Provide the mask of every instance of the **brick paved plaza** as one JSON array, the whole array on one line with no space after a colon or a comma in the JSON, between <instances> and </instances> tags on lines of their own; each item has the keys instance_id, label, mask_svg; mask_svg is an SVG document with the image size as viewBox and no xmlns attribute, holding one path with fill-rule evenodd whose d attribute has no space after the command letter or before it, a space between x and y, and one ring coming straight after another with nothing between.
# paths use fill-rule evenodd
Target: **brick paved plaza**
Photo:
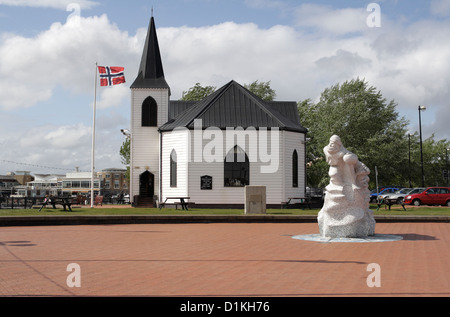
<instances>
[{"instance_id":1,"label":"brick paved plaza","mask_svg":"<svg viewBox=\"0 0 450 317\"><path fill-rule=\"evenodd\" d=\"M266 297L317 296L450 296L450 258L450 225L446 223L379 223L376 227L376 233L401 235L404 240L389 242L354 243L324 243L292 239L294 235L318 233L317 223L261 223L247 224L218 223L214 224L154 224L5 227L0 227L0 296L250 296ZM367 270L370 263L377 263L380 268L381 287L369 287L366 280L372 272ZM80 287L69 287L66 280L73 271L66 271L70 263L78 263Z\"/></svg>"}]
</instances>

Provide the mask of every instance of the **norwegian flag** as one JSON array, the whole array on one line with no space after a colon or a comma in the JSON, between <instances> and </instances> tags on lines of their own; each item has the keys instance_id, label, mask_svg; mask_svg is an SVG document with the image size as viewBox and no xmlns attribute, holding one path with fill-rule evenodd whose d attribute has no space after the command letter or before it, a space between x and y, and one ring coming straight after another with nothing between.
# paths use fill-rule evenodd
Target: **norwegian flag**
<instances>
[{"instance_id":1,"label":"norwegian flag","mask_svg":"<svg viewBox=\"0 0 450 317\"><path fill-rule=\"evenodd\" d=\"M125 83L124 68L125 67L118 67L98 66L99 73L100 79L100 86L110 86Z\"/></svg>"}]
</instances>

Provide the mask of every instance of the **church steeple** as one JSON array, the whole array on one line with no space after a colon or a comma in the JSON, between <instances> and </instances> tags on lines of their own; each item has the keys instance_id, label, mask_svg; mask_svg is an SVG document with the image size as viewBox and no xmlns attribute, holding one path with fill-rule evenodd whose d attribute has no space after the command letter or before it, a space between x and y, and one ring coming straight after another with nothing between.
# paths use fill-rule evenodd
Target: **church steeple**
<instances>
[{"instance_id":1,"label":"church steeple","mask_svg":"<svg viewBox=\"0 0 450 317\"><path fill-rule=\"evenodd\" d=\"M131 86L131 88L165 88L170 89L166 81L165 82L163 67L159 47L153 14L152 14L143 51L143 52L137 78L136 79Z\"/></svg>"}]
</instances>

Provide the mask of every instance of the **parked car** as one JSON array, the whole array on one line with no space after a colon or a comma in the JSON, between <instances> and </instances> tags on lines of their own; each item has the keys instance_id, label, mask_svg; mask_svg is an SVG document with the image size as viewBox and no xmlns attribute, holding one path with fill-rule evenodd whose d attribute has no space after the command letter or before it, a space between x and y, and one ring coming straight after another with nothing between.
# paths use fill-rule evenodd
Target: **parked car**
<instances>
[{"instance_id":1,"label":"parked car","mask_svg":"<svg viewBox=\"0 0 450 317\"><path fill-rule=\"evenodd\" d=\"M394 190L382 191L384 192L379 194L377 199L380 201L380 200L384 200L386 201L388 197L389 197L397 193L402 192L406 192L411 190L411 188L400 188L396 190Z\"/></svg>"},{"instance_id":2,"label":"parked car","mask_svg":"<svg viewBox=\"0 0 450 317\"><path fill-rule=\"evenodd\" d=\"M409 194L404 198L404 203L417 206L424 205L445 205L450 207L450 187L430 187L420 193L413 194Z\"/></svg>"},{"instance_id":3,"label":"parked car","mask_svg":"<svg viewBox=\"0 0 450 317\"><path fill-rule=\"evenodd\" d=\"M322 189L318 188L314 188L306 187L306 196L310 198L315 199L313 198L323 199L324 195L324 191Z\"/></svg>"},{"instance_id":4,"label":"parked car","mask_svg":"<svg viewBox=\"0 0 450 317\"><path fill-rule=\"evenodd\" d=\"M423 192L426 188L402 188L396 192L389 194L385 197L384 198L388 204L401 204L406 196L412 194L414 194Z\"/></svg>"},{"instance_id":5,"label":"parked car","mask_svg":"<svg viewBox=\"0 0 450 317\"><path fill-rule=\"evenodd\" d=\"M377 190L375 189L371 191L370 202L375 202L385 196L385 195L393 193L399 190L401 188L395 187L386 187L377 193Z\"/></svg>"}]
</instances>

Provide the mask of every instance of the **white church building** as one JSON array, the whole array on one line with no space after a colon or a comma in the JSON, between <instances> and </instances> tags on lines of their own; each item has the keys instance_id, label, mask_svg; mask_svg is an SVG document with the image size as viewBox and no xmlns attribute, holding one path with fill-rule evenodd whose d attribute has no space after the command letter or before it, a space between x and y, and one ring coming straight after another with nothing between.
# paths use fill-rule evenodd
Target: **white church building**
<instances>
[{"instance_id":1,"label":"white church building","mask_svg":"<svg viewBox=\"0 0 450 317\"><path fill-rule=\"evenodd\" d=\"M170 87L165 79L154 20L152 16L137 77L131 86L130 198L134 206L156 206L169 198L190 197L186 200L200 207L213 207L242 208L244 204L244 186L249 185L266 185L266 202L268 207L277 206L293 197L304 197L306 180L305 143L307 130L300 123L296 102L284 101L264 101L236 82L232 80L199 102L170 100Z\"/></svg>"}]
</instances>

